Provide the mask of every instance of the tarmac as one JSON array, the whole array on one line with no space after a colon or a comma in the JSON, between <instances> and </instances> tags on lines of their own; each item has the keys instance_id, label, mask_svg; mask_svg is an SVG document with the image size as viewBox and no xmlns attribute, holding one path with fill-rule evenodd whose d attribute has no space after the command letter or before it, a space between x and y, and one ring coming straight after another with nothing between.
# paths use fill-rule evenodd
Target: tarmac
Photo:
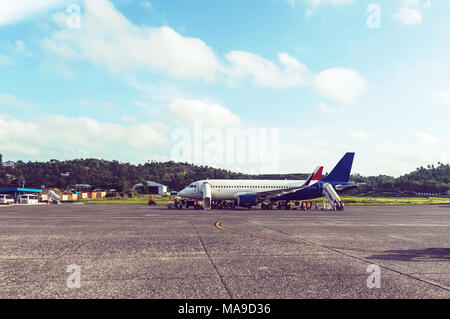
<instances>
[{"instance_id":1,"label":"tarmac","mask_svg":"<svg viewBox=\"0 0 450 319\"><path fill-rule=\"evenodd\" d=\"M450 298L450 206L399 206L347 207L344 212L281 210L169 210L163 206L155 207L140 205L63 204L59 205L20 206L0 207L0 298L108 298L257 299L424 298Z\"/></svg>"}]
</instances>

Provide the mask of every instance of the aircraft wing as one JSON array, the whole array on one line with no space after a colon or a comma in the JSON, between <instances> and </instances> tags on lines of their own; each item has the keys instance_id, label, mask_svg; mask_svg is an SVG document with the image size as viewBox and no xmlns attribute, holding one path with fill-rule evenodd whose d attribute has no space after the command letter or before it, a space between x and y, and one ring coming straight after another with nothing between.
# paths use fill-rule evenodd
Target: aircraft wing
<instances>
[{"instance_id":1,"label":"aircraft wing","mask_svg":"<svg viewBox=\"0 0 450 319\"><path fill-rule=\"evenodd\" d=\"M297 191L304 188L308 187L310 185L303 185L295 188L291 188L279 189L269 191L259 192L256 193L257 196L259 201L263 201L269 198L276 197L274 196L279 196L293 192Z\"/></svg>"},{"instance_id":2,"label":"aircraft wing","mask_svg":"<svg viewBox=\"0 0 450 319\"><path fill-rule=\"evenodd\" d=\"M311 181L318 181L322 179L323 166L321 166L316 168L313 172L308 178L303 185L296 187L292 188L292 187L288 188L278 189L260 192L255 193L258 196L258 201L263 201L269 198L286 194L297 191L304 188L308 187L310 185Z\"/></svg>"}]
</instances>

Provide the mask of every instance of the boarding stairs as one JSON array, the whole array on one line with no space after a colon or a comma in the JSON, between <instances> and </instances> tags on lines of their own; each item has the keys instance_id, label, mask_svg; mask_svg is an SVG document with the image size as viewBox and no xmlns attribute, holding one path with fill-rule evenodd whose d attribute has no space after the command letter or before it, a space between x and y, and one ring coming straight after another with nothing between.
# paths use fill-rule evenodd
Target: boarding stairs
<instances>
[{"instance_id":1,"label":"boarding stairs","mask_svg":"<svg viewBox=\"0 0 450 319\"><path fill-rule=\"evenodd\" d=\"M49 195L53 202L53 203L57 203L56 204L60 203L60 196L53 191L54 190L49 190L47 193L48 197Z\"/></svg>"},{"instance_id":2,"label":"boarding stairs","mask_svg":"<svg viewBox=\"0 0 450 319\"><path fill-rule=\"evenodd\" d=\"M342 210L343 206L343 205L342 201L337 193L334 189L332 185L326 182L323 186L323 194L326 198L331 206L332 210Z\"/></svg>"},{"instance_id":3,"label":"boarding stairs","mask_svg":"<svg viewBox=\"0 0 450 319\"><path fill-rule=\"evenodd\" d=\"M211 209L212 201L212 195L211 186L209 183L205 182L203 185L202 189L203 197L203 207L208 210Z\"/></svg>"}]
</instances>

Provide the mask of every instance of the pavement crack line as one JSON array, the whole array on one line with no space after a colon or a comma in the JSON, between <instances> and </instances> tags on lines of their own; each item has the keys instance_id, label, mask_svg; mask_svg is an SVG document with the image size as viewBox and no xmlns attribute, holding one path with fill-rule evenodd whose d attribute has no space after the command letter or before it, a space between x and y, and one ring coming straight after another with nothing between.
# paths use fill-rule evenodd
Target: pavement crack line
<instances>
[{"instance_id":1,"label":"pavement crack line","mask_svg":"<svg viewBox=\"0 0 450 319\"><path fill-rule=\"evenodd\" d=\"M211 264L215 270L223 286L230 298L231 299L233 299L232 293L231 292L227 286L222 276L218 270L216 266L208 252L202 238L196 228L192 222L190 218L189 217L189 221L192 227L196 233L201 244L205 253L207 256Z\"/></svg>"},{"instance_id":2,"label":"pavement crack line","mask_svg":"<svg viewBox=\"0 0 450 319\"><path fill-rule=\"evenodd\" d=\"M290 234L285 232L270 228L270 227L260 224L254 221L250 221L259 226L275 232L281 233L281 234L300 239L302 241L297 241L285 239L276 238L267 236L259 235L237 231L223 227L222 224L225 221L223 220L216 223L216 227L222 230L233 233L243 236L289 243L293 244L325 248L332 251L340 254L363 262L369 264L373 264L373 262L368 260L351 255L340 251L340 249L358 252L380 253L380 251L370 250L366 250L355 248L351 248L325 245L316 243ZM422 279L402 272L383 265L378 265L379 267L393 272L407 277L444 290L450 292L450 288L440 284ZM411 254L403 254L397 253L381 252L385 254L402 255L406 255L411 256ZM432 258L435 256L429 256L421 255L419 256Z\"/></svg>"}]
</instances>

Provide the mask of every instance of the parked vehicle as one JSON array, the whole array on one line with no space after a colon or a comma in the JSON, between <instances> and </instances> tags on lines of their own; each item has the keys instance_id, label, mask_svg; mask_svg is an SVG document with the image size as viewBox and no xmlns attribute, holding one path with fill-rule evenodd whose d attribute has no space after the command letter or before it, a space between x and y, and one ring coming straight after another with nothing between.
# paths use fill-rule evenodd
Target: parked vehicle
<instances>
[{"instance_id":1,"label":"parked vehicle","mask_svg":"<svg viewBox=\"0 0 450 319\"><path fill-rule=\"evenodd\" d=\"M183 209L183 206L187 208L193 207L195 209L203 209L203 203L200 201L196 200L192 200L182 199L179 197L175 197L174 201L172 201L168 202L168 206L167 204L168 209Z\"/></svg>"},{"instance_id":2,"label":"parked vehicle","mask_svg":"<svg viewBox=\"0 0 450 319\"><path fill-rule=\"evenodd\" d=\"M20 195L19 199L19 203L22 204L38 204L38 197L36 195L30 194L22 194L24 195Z\"/></svg>"},{"instance_id":3,"label":"parked vehicle","mask_svg":"<svg viewBox=\"0 0 450 319\"><path fill-rule=\"evenodd\" d=\"M149 198L148 205L151 206L156 205L156 202L153 196Z\"/></svg>"},{"instance_id":4,"label":"parked vehicle","mask_svg":"<svg viewBox=\"0 0 450 319\"><path fill-rule=\"evenodd\" d=\"M7 205L12 204L14 203L14 199L11 195L5 194L0 194L0 204L2 204Z\"/></svg>"}]
</instances>

